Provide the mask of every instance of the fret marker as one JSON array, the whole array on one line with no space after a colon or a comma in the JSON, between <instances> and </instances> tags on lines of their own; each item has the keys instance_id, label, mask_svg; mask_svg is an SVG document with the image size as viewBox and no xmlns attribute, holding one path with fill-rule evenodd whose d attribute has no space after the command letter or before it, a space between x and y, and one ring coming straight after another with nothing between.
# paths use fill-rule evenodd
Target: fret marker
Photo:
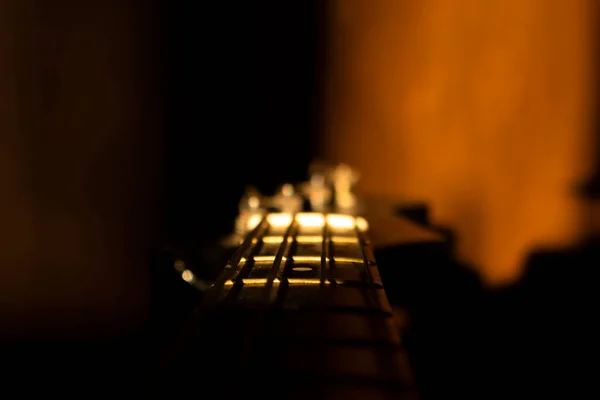
<instances>
[{"instance_id":1,"label":"fret marker","mask_svg":"<svg viewBox=\"0 0 600 400\"><path fill-rule=\"evenodd\" d=\"M294 267L293 269L294 271L305 272L312 271L313 269L314 268L306 267Z\"/></svg>"}]
</instances>

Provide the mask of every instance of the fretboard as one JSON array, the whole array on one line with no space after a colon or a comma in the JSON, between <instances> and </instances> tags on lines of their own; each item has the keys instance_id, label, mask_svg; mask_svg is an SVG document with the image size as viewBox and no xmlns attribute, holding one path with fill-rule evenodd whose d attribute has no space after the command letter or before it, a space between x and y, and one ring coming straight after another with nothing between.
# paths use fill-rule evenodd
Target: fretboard
<instances>
[{"instance_id":1,"label":"fretboard","mask_svg":"<svg viewBox=\"0 0 600 400\"><path fill-rule=\"evenodd\" d=\"M206 293L180 351L178 374L196 374L201 380L203 372L209 373L205 378L213 380L228 376L240 384L230 386L222 396L245 395L258 389L255 384L263 385L266 390L274 384L281 385L279 396L286 398L298 395L322 395L326 397L351 394L350 398L382 398L394 394L411 398L415 395L410 367L385 292L369 242L367 221L358 217L340 214L302 213L295 214L272 213L254 218L253 228L214 284Z\"/></svg>"}]
</instances>

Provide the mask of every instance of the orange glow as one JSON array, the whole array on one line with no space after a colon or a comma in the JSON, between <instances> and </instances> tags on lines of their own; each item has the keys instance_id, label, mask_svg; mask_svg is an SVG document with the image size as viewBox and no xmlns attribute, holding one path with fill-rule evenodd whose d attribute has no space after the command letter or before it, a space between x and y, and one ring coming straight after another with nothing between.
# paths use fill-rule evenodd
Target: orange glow
<instances>
[{"instance_id":1,"label":"orange glow","mask_svg":"<svg viewBox=\"0 0 600 400\"><path fill-rule=\"evenodd\" d=\"M328 161L348 163L362 172L356 189L365 194L393 196L403 199L429 202L433 222L451 227L458 235L457 252L464 260L475 265L485 281L493 284L511 281L519 276L526 254L537 246L567 245L579 238L581 204L574 194L573 187L584 178L590 168L594 61L592 28L597 10L593 0L548 2L543 0L455 0L380 0L375 8L368 0L336 0L333 7L328 52L330 69L327 84L324 152Z\"/></svg>"}]
</instances>

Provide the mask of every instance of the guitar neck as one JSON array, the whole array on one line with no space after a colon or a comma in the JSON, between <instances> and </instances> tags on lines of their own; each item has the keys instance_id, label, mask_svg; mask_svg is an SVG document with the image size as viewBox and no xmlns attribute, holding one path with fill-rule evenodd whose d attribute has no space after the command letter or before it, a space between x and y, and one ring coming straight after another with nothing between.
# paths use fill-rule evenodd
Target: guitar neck
<instances>
[{"instance_id":1,"label":"guitar neck","mask_svg":"<svg viewBox=\"0 0 600 400\"><path fill-rule=\"evenodd\" d=\"M297 395L322 395L327 397L351 393L351 398L384 398L388 395L415 397L412 375L369 242L367 220L349 215L309 212L305 213L265 213L251 221L252 229L213 285L207 290L182 339L170 366L178 381L186 377L224 383L220 397L235 397L257 391L261 393L277 389L278 397L288 398Z\"/></svg>"}]
</instances>

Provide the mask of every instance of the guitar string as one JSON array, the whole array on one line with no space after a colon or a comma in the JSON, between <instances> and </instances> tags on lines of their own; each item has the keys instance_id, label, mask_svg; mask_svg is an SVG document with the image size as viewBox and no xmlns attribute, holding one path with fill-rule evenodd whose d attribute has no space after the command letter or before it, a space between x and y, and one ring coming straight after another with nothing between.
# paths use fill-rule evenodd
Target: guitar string
<instances>
[{"instance_id":1,"label":"guitar string","mask_svg":"<svg viewBox=\"0 0 600 400\"><path fill-rule=\"evenodd\" d=\"M167 350L159 363L166 372L171 366L180 364L185 365L183 361L187 356L187 347L191 344L195 343L194 337L200 332L204 326L206 321L205 316L214 309L218 302L223 285L230 277L235 270L244 254L251 245L253 240L260 232L264 230L267 222L264 215L262 219L257 225L244 239L242 243L230 259L226 267L217 278L214 283L204 294L199 303L184 322L182 328L173 340L173 345ZM179 359L179 363L174 361Z\"/></svg>"},{"instance_id":2,"label":"guitar string","mask_svg":"<svg viewBox=\"0 0 600 400\"><path fill-rule=\"evenodd\" d=\"M273 349L263 348L270 345L262 340L265 336L264 334L268 328L270 323L270 316L273 310L270 299L270 291L281 267L281 263L289 251L290 247L290 241L297 229L297 224L294 213L276 253L271 271L266 284L262 289L262 304L252 311L253 315L252 321L249 325L249 329L244 333L245 343L241 350L240 359L240 371L245 374L251 374L258 371L252 371L251 366L251 361L257 359L264 359L264 351L269 351ZM278 293L282 288L281 282L278 286ZM290 257L286 257L286 264ZM264 233L260 240L264 239ZM246 378L251 378L247 375Z\"/></svg>"}]
</instances>

